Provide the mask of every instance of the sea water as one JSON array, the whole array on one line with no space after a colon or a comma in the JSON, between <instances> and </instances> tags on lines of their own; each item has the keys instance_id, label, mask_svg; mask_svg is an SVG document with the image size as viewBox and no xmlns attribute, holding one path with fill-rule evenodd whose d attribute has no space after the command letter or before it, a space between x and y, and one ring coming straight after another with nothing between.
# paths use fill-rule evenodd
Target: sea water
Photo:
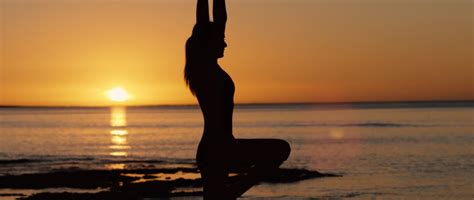
<instances>
[{"instance_id":1,"label":"sea water","mask_svg":"<svg viewBox=\"0 0 474 200\"><path fill-rule=\"evenodd\" d=\"M452 103L403 103L381 104L328 104L262 105L237 105L234 114L234 134L236 138L280 138L288 141L293 149L283 168L300 168L338 174L343 176L307 180L288 184L260 184L246 193L244 199L306 199L310 198L337 199L474 199L474 103L470 102ZM82 169L129 169L163 167L193 166L197 146L203 130L202 116L197 106L174 106L166 107L61 108L0 108L0 175L47 172L59 170Z\"/></svg>"}]
</instances>

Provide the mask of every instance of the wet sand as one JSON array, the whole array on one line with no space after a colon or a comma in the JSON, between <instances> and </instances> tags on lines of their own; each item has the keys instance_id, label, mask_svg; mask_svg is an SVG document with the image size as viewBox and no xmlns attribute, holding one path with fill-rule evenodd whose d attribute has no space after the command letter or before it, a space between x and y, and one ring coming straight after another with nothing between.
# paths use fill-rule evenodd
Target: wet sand
<instances>
[{"instance_id":1,"label":"wet sand","mask_svg":"<svg viewBox=\"0 0 474 200\"><path fill-rule=\"evenodd\" d=\"M44 199L54 200L58 199L77 199L81 200L106 199L125 199L162 198L189 196L198 196L202 195L202 185L199 172L196 168L176 168L172 169L147 169L125 170L85 170L63 171L46 173L0 176L0 191L10 191L8 192L0 192L0 197L5 197L25 199L29 200ZM333 174L325 174L315 171L311 171L303 169L280 169L272 178L264 179L263 183L279 184L292 183L307 179L340 176ZM234 173L230 181L236 181L240 176Z\"/></svg>"}]
</instances>

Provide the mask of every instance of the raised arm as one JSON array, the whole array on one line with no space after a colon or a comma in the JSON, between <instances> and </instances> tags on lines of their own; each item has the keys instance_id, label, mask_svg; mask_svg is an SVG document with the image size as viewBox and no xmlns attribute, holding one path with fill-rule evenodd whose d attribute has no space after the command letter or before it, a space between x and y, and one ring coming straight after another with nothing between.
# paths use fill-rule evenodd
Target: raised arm
<instances>
[{"instance_id":1,"label":"raised arm","mask_svg":"<svg viewBox=\"0 0 474 200\"><path fill-rule=\"evenodd\" d=\"M214 22L217 23L225 24L227 20L227 14L225 0L214 0L213 5L213 12Z\"/></svg>"},{"instance_id":2,"label":"raised arm","mask_svg":"<svg viewBox=\"0 0 474 200\"><path fill-rule=\"evenodd\" d=\"M206 23L210 21L209 12L209 7L208 0L197 0L197 4L196 17L197 21L195 22L198 24L202 23Z\"/></svg>"},{"instance_id":3,"label":"raised arm","mask_svg":"<svg viewBox=\"0 0 474 200\"><path fill-rule=\"evenodd\" d=\"M216 23L217 27L217 31L223 36L225 36L225 25L227 21L227 12L225 4L225 0L214 0L214 5L212 11L212 12L214 16L214 23Z\"/></svg>"}]
</instances>

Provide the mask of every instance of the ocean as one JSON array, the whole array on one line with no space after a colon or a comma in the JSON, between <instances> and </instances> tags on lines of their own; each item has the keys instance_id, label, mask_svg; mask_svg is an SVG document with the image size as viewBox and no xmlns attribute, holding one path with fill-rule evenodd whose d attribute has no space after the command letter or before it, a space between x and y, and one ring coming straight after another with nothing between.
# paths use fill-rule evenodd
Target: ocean
<instances>
[{"instance_id":1,"label":"ocean","mask_svg":"<svg viewBox=\"0 0 474 200\"><path fill-rule=\"evenodd\" d=\"M291 155L281 168L310 170L340 175L336 177L313 178L289 183L261 183L244 194L243 199L470 199L474 199L474 102L429 102L407 103L312 104L237 105L234 112L234 137L239 138L280 138L288 141L292 148ZM196 149L203 130L203 119L197 106L158 106L154 107L69 108L32 108L20 107L0 108L0 177L78 170L110 170L193 167ZM33 194L46 191L42 189L13 189L4 183L0 190L0 197L15 199L15 193Z\"/></svg>"}]
</instances>

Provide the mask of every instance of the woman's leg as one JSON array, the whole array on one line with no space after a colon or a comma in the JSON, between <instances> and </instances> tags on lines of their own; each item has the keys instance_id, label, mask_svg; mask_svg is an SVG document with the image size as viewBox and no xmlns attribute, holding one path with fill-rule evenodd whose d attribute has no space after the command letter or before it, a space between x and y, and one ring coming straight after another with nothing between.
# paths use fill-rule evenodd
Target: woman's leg
<instances>
[{"instance_id":1,"label":"woman's leg","mask_svg":"<svg viewBox=\"0 0 474 200\"><path fill-rule=\"evenodd\" d=\"M200 167L200 171L203 185L203 194L204 200L234 200L234 199L225 184L228 179L228 172L225 168L221 167L213 166L207 167Z\"/></svg>"},{"instance_id":2,"label":"woman's leg","mask_svg":"<svg viewBox=\"0 0 474 200\"><path fill-rule=\"evenodd\" d=\"M238 197L240 196L253 186L266 177L273 175L280 165L289 157L291 150L290 146L286 141L277 139L237 139L230 159L231 168L237 169L241 169L243 168L247 170L245 175L243 175L239 181L235 183L229 188L229 192L233 194L233 196Z\"/></svg>"}]
</instances>

